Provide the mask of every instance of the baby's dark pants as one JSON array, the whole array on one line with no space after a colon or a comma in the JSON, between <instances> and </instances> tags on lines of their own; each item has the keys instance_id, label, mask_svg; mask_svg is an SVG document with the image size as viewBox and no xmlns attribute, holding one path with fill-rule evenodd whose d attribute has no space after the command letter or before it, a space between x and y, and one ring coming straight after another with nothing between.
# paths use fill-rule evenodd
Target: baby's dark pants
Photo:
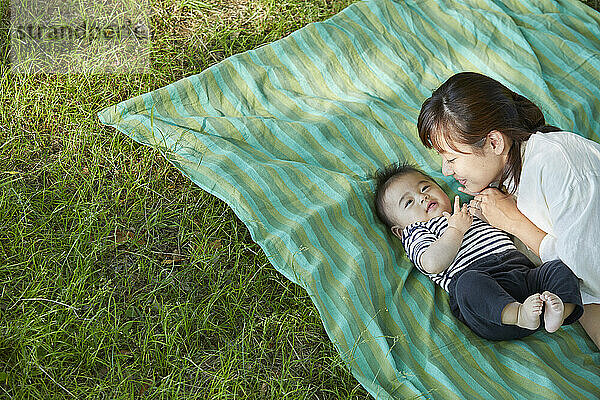
<instances>
[{"instance_id":1,"label":"baby's dark pants","mask_svg":"<svg viewBox=\"0 0 600 400\"><path fill-rule=\"evenodd\" d=\"M505 340L521 338L536 332L512 325L506 325L501 322L501 313L505 306L515 301L522 303L528 296L548 291L559 296L564 303L571 303L575 305L573 312L565 319L563 325L568 325L578 320L583 313L583 308L578 279L570 269L560 260L549 261L536 268L534 264L523 254L515 250L490 255L462 271L452 279L449 286L450 306L454 315L481 337L492 340ZM544 325L542 313L540 328Z\"/></svg>"}]
</instances>

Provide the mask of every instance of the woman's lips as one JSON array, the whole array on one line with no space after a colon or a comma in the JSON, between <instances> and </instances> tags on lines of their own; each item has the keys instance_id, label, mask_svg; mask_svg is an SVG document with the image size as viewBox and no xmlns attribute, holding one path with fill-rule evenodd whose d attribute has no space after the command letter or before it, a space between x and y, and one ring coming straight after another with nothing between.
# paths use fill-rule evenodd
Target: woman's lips
<instances>
[{"instance_id":1,"label":"woman's lips","mask_svg":"<svg viewBox=\"0 0 600 400\"><path fill-rule=\"evenodd\" d=\"M464 186L466 184L467 180L465 179L457 179L457 180L460 184Z\"/></svg>"}]
</instances>

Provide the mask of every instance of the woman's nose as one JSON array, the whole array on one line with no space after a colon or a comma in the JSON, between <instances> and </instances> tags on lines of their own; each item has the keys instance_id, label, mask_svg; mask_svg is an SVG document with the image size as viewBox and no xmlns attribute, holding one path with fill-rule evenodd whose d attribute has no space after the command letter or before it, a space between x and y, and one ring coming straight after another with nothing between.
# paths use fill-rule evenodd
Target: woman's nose
<instances>
[{"instance_id":1,"label":"woman's nose","mask_svg":"<svg viewBox=\"0 0 600 400\"><path fill-rule=\"evenodd\" d=\"M443 162L442 160L442 172L444 176L448 176L453 174L453 171L448 163L444 160Z\"/></svg>"}]
</instances>

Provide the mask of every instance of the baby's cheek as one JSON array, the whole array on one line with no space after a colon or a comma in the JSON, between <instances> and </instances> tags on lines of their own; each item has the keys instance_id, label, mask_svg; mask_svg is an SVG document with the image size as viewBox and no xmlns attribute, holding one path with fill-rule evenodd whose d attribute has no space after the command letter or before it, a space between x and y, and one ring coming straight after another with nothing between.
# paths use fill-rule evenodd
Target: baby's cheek
<instances>
[{"instance_id":1,"label":"baby's cheek","mask_svg":"<svg viewBox=\"0 0 600 400\"><path fill-rule=\"evenodd\" d=\"M452 213L453 210L452 205L449 199L444 200L446 201L441 202L440 207L440 211L445 212L443 211L447 212Z\"/></svg>"}]
</instances>

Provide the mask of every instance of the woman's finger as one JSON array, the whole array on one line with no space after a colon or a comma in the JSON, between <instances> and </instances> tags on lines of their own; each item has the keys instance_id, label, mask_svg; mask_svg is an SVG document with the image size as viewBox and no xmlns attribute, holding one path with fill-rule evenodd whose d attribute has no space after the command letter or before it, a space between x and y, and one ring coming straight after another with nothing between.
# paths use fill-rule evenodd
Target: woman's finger
<instances>
[{"instance_id":1,"label":"woman's finger","mask_svg":"<svg viewBox=\"0 0 600 400\"><path fill-rule=\"evenodd\" d=\"M460 200L458 195L456 195L454 201L454 213L458 213L460 210Z\"/></svg>"},{"instance_id":2,"label":"woman's finger","mask_svg":"<svg viewBox=\"0 0 600 400\"><path fill-rule=\"evenodd\" d=\"M490 187L486 188L479 193L482 195L490 195L497 194L501 194L503 193L499 190L500 189Z\"/></svg>"},{"instance_id":3,"label":"woman's finger","mask_svg":"<svg viewBox=\"0 0 600 400\"><path fill-rule=\"evenodd\" d=\"M475 196L473 200L477 202L481 203L487 200L488 196L484 194L480 194L476 196Z\"/></svg>"},{"instance_id":4,"label":"woman's finger","mask_svg":"<svg viewBox=\"0 0 600 400\"><path fill-rule=\"evenodd\" d=\"M480 209L470 208L469 210L469 214L472 216L479 217L477 218L483 219L483 215Z\"/></svg>"}]
</instances>

